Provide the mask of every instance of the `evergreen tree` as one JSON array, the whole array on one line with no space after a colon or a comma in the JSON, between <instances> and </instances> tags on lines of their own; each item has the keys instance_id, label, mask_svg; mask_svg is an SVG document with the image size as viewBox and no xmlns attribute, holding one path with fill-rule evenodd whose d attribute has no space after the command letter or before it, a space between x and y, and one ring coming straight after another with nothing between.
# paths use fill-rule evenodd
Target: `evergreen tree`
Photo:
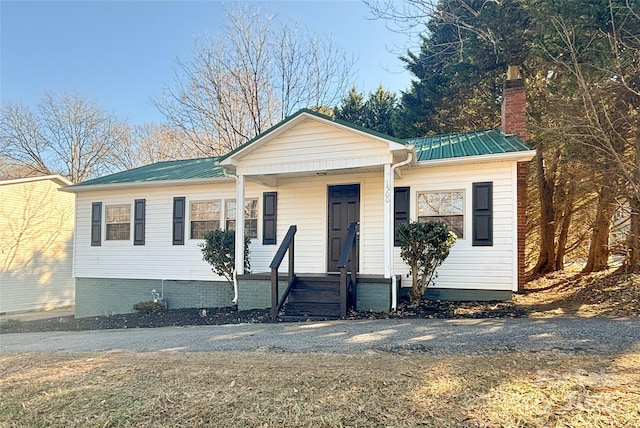
<instances>
[{"instance_id":1,"label":"evergreen tree","mask_svg":"<svg viewBox=\"0 0 640 428\"><path fill-rule=\"evenodd\" d=\"M336 118L361 126L365 126L364 98L364 94L358 91L356 87L352 86L347 95L341 102L340 106L334 109Z\"/></svg>"},{"instance_id":2,"label":"evergreen tree","mask_svg":"<svg viewBox=\"0 0 640 428\"><path fill-rule=\"evenodd\" d=\"M370 129L392 136L394 135L394 123L396 119L397 105L397 98L394 93L386 90L381 84L374 92L370 93L367 100L364 105L364 126Z\"/></svg>"},{"instance_id":3,"label":"evergreen tree","mask_svg":"<svg viewBox=\"0 0 640 428\"><path fill-rule=\"evenodd\" d=\"M365 101L363 93L358 91L355 86L351 88L347 96L343 99L341 104L334 109L334 113L336 118L386 134L393 136L395 124L397 118L398 104L396 95L393 92L387 91L381 84L375 91L370 93Z\"/></svg>"},{"instance_id":4,"label":"evergreen tree","mask_svg":"<svg viewBox=\"0 0 640 428\"><path fill-rule=\"evenodd\" d=\"M505 70L508 65L520 65L522 77L527 80L528 96L529 142L538 152L531 171L539 198L531 198L531 231L530 250L533 254L531 274L537 275L563 268L566 251L574 251L578 257L589 257L586 270L598 270L607 265L607 240L612 202L620 195L630 204L632 211L626 267L627 271L640 271L640 123L638 116L640 104L640 0L501 0L439 0L435 6L428 0L408 0L397 7L391 2L378 10L381 15L407 23L428 16L427 32L417 53L409 52L402 58L416 79L402 96L397 131L399 137L497 127L499 120L499 109ZM589 242L592 249L581 253Z\"/></svg>"},{"instance_id":5,"label":"evergreen tree","mask_svg":"<svg viewBox=\"0 0 640 428\"><path fill-rule=\"evenodd\" d=\"M527 38L532 24L527 12L517 0L506 0L499 3L480 0L441 0L427 25L427 35L422 37L422 44L418 53L409 52L402 58L408 69L416 78L401 99L402 114L398 126L399 136L406 137L436 133L444 133L472 129L496 127L504 72L508 65L522 64L527 56Z\"/></svg>"}]
</instances>

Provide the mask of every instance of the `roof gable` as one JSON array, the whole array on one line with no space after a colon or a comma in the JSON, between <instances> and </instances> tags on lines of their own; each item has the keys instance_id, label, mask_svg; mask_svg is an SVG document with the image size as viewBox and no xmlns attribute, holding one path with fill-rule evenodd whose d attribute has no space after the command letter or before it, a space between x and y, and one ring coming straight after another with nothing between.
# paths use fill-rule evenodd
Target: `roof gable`
<instances>
[{"instance_id":1,"label":"roof gable","mask_svg":"<svg viewBox=\"0 0 640 428\"><path fill-rule=\"evenodd\" d=\"M302 109L297 112L220 158L220 165L233 165L240 159L258 149L263 145L275 139L302 123L310 119L348 132L357 133L371 139L388 145L392 145L394 150L405 146L405 141L344 121L327 116L309 109Z\"/></svg>"},{"instance_id":2,"label":"roof gable","mask_svg":"<svg viewBox=\"0 0 640 428\"><path fill-rule=\"evenodd\" d=\"M220 161L220 165L236 171L238 175L259 176L298 173L302 173L359 168L378 168L382 165L398 161L394 158L406 159L406 151L409 147L403 141L308 110L302 110L291 117L242 146Z\"/></svg>"}]
</instances>

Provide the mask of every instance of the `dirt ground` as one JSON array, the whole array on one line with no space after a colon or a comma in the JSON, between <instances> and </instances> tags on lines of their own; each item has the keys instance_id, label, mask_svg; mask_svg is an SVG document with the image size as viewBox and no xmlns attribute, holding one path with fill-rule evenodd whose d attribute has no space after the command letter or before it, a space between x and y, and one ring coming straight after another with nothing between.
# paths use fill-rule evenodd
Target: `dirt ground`
<instances>
[{"instance_id":1,"label":"dirt ground","mask_svg":"<svg viewBox=\"0 0 640 428\"><path fill-rule=\"evenodd\" d=\"M556 273L527 284L523 293L515 294L512 301L502 302L457 302L425 300L418 306L409 305L407 301L401 301L397 311L389 313L358 311L351 312L348 319L419 318L502 318L576 316L581 317L640 317L640 275L613 275L602 273L587 275L564 273ZM0 333L13 333L43 331L69 331L195 325L209 325L272 322L270 310L239 311L230 308L211 308L177 309L148 314L137 313L76 319L72 316L30 321L5 320L0 325Z\"/></svg>"}]
</instances>

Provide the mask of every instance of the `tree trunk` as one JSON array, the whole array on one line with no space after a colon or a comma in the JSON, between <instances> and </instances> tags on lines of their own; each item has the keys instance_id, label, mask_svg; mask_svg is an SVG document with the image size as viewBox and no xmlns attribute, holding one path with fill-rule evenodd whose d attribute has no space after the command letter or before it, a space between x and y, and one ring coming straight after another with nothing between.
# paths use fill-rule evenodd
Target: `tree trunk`
<instances>
[{"instance_id":1,"label":"tree trunk","mask_svg":"<svg viewBox=\"0 0 640 428\"><path fill-rule=\"evenodd\" d=\"M560 231L556 250L555 261L555 268L558 270L564 270L564 259L566 252L566 247L568 239L570 223L573 212L573 207L575 191L575 186L569 181L566 186L567 188L564 198L564 205L562 209L562 220L560 224Z\"/></svg>"},{"instance_id":2,"label":"tree trunk","mask_svg":"<svg viewBox=\"0 0 640 428\"><path fill-rule=\"evenodd\" d=\"M534 276L546 274L555 270L555 218L553 177L547 179L544 163L543 156L541 148L536 157L536 166L538 178L538 183L540 203L540 250L537 263L533 270L532 275Z\"/></svg>"},{"instance_id":3,"label":"tree trunk","mask_svg":"<svg viewBox=\"0 0 640 428\"><path fill-rule=\"evenodd\" d=\"M640 200L638 197L629 199L629 203L631 208L630 225L629 234L627 238L627 252L624 264L621 269L622 269L624 273L640 273Z\"/></svg>"},{"instance_id":4,"label":"tree trunk","mask_svg":"<svg viewBox=\"0 0 640 428\"><path fill-rule=\"evenodd\" d=\"M609 248L609 238L612 216L615 211L615 194L613 190L610 186L605 184L600 189L598 196L598 200L596 216L592 227L592 231L587 262L582 271L584 273L595 272L600 271L606 268L608 264Z\"/></svg>"},{"instance_id":5,"label":"tree trunk","mask_svg":"<svg viewBox=\"0 0 640 428\"><path fill-rule=\"evenodd\" d=\"M419 289L421 288L418 279L418 266L416 262L415 264L411 266L412 280L412 287L409 294L410 302L413 304L417 304L423 299L424 290Z\"/></svg>"}]
</instances>

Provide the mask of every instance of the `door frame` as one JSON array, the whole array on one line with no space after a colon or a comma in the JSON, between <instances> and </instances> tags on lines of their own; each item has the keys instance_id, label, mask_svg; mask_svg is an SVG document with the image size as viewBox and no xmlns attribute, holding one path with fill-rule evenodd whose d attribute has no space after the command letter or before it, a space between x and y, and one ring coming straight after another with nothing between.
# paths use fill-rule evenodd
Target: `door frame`
<instances>
[{"instance_id":1,"label":"door frame","mask_svg":"<svg viewBox=\"0 0 640 428\"><path fill-rule=\"evenodd\" d=\"M361 205L361 193L362 186L360 182L353 182L351 183L345 183L327 184L326 195L327 199L325 204L326 208L326 221L325 244L324 246L326 251L325 262L326 272L331 273L338 272L331 267L331 250L330 245L331 221L332 217L331 212L331 188L338 187L357 187L357 218L354 220L360 223L361 215L360 209ZM359 272L360 261L359 230L356 237L356 252L355 256L356 272ZM344 224L340 227L344 227L345 235L350 223L348 224Z\"/></svg>"}]
</instances>

